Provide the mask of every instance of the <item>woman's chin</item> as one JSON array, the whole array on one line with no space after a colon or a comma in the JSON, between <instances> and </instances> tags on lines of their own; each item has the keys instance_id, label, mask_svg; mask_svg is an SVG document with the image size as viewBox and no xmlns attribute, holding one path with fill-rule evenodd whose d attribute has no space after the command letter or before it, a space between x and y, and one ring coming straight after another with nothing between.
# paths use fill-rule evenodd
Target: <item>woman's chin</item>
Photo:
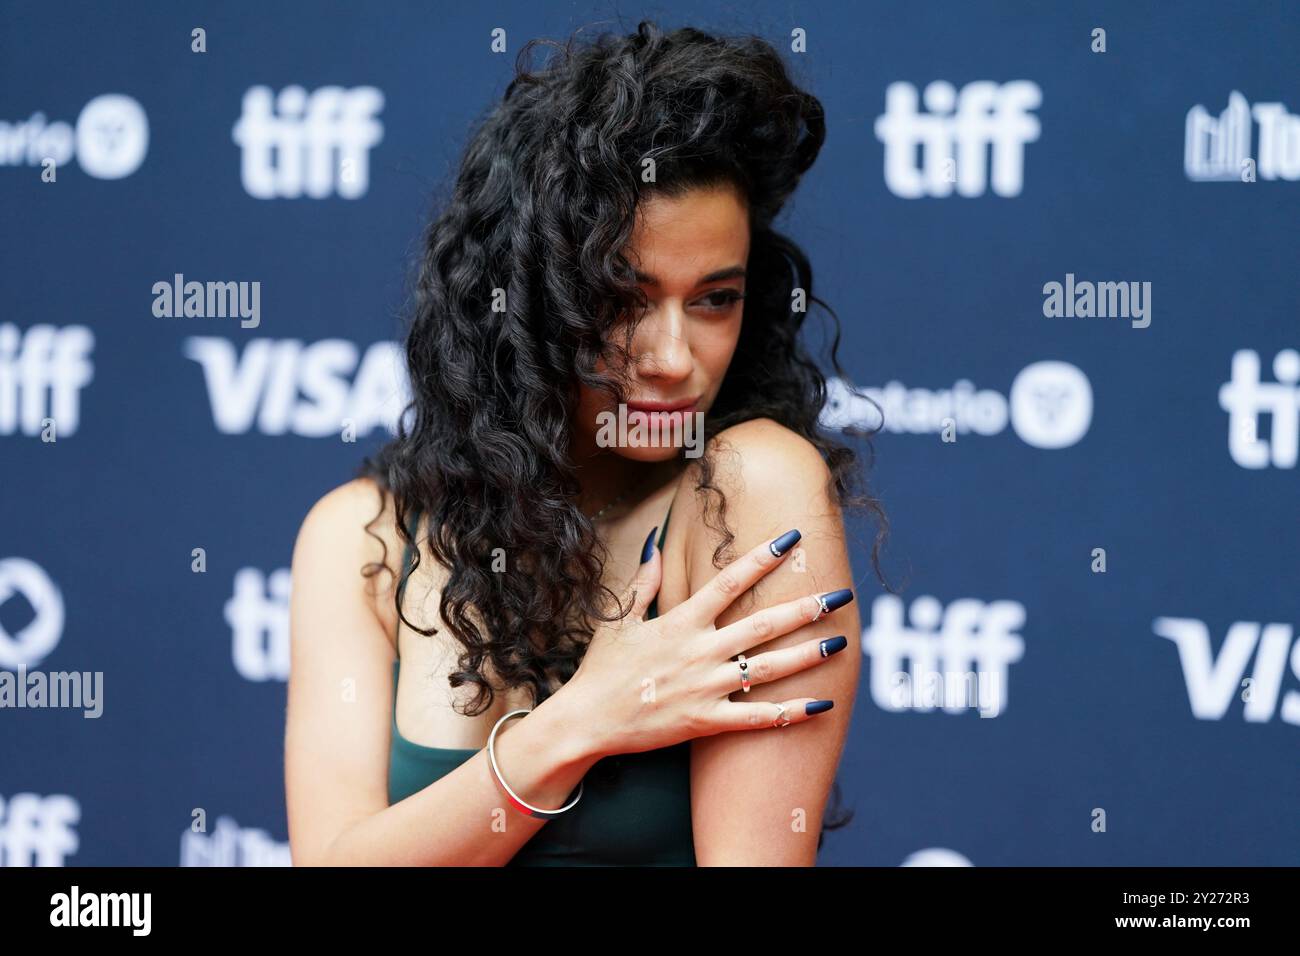
<instances>
[{"instance_id":1,"label":"woman's chin","mask_svg":"<svg viewBox=\"0 0 1300 956\"><path fill-rule=\"evenodd\" d=\"M617 455L628 460L650 464L670 460L681 456L683 447L679 446L641 446L613 447L607 450Z\"/></svg>"}]
</instances>

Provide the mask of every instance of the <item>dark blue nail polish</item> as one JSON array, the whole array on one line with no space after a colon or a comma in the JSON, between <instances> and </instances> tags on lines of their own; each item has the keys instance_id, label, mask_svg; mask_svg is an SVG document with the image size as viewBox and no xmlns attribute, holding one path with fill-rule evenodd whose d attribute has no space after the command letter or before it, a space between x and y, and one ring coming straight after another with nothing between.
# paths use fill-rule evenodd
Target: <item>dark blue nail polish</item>
<instances>
[{"instance_id":1,"label":"dark blue nail polish","mask_svg":"<svg viewBox=\"0 0 1300 956\"><path fill-rule=\"evenodd\" d=\"M796 529L785 533L773 541L769 545L769 549L775 557L781 557L795 544L801 539L801 533Z\"/></svg>"},{"instance_id":2,"label":"dark blue nail polish","mask_svg":"<svg viewBox=\"0 0 1300 956\"><path fill-rule=\"evenodd\" d=\"M823 608L823 613L829 613L850 603L853 599L853 593L851 589L845 588L821 595L819 599Z\"/></svg>"},{"instance_id":3,"label":"dark blue nail polish","mask_svg":"<svg viewBox=\"0 0 1300 956\"><path fill-rule=\"evenodd\" d=\"M655 545L654 541L655 535L658 530L658 526L655 526L651 531L648 536L643 547L640 564L643 564L649 561L653 555Z\"/></svg>"},{"instance_id":4,"label":"dark blue nail polish","mask_svg":"<svg viewBox=\"0 0 1300 956\"><path fill-rule=\"evenodd\" d=\"M807 704L805 709L806 715L810 716L822 713L833 708L833 701L829 700L818 700Z\"/></svg>"},{"instance_id":5,"label":"dark blue nail polish","mask_svg":"<svg viewBox=\"0 0 1300 956\"><path fill-rule=\"evenodd\" d=\"M847 640L845 636L841 635L822 641L820 645L821 655L824 658L844 649L847 645Z\"/></svg>"}]
</instances>

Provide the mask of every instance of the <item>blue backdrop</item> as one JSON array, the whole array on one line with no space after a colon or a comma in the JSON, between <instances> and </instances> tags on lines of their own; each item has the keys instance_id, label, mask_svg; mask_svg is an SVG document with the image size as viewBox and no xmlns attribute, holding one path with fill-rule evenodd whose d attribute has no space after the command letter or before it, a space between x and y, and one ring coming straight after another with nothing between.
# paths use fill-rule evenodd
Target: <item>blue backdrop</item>
<instances>
[{"instance_id":1,"label":"blue backdrop","mask_svg":"<svg viewBox=\"0 0 1300 956\"><path fill-rule=\"evenodd\" d=\"M394 347L407 258L463 147L468 124L502 94L522 42L596 21L630 32L638 18L765 35L827 108L829 140L783 221L814 261L817 291L844 322L844 367L886 410L873 479L894 522L888 570L908 584L899 598L872 584L863 526L854 525L864 676L839 779L856 822L827 838L822 864L1300 864L1300 524L1297 212L1300 207L1300 11L1294 3L663 4L647 7L511 4L3 4L0 33L0 739L0 864L263 864L288 862L282 763L290 549L305 510L383 439L404 387ZM874 423L875 411L837 390L825 423Z\"/></svg>"}]
</instances>

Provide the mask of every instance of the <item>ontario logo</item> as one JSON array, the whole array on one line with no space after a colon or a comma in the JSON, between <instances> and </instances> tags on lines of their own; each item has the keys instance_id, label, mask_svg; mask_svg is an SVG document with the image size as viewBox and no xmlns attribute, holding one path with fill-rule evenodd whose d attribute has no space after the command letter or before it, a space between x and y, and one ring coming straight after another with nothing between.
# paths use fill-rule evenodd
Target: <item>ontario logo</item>
<instances>
[{"instance_id":1,"label":"ontario logo","mask_svg":"<svg viewBox=\"0 0 1300 956\"><path fill-rule=\"evenodd\" d=\"M1040 449L1062 449L1078 443L1089 431L1093 413L1093 392L1088 378L1078 367L1062 361L1040 361L1025 367L1014 377L1007 395L991 389L979 389L968 379L960 379L950 388L935 389L910 387L894 380L882 387L852 388L836 376L827 380L827 399L820 419L824 427L842 430L852 428L912 434L939 434L946 443L956 441L960 435L994 436L1006 430L1008 425L1027 444Z\"/></svg>"}]
</instances>

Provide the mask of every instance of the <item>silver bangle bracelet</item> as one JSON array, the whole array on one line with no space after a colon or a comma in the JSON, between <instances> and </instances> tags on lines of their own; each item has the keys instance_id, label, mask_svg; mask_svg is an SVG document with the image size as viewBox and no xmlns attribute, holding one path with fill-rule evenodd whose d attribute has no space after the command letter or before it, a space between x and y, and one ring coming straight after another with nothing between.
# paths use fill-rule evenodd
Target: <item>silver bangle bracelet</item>
<instances>
[{"instance_id":1,"label":"silver bangle bracelet","mask_svg":"<svg viewBox=\"0 0 1300 956\"><path fill-rule=\"evenodd\" d=\"M495 738L500 727L510 717L531 713L529 709L519 709L506 714L498 720L490 735L487 747L490 765L495 778L508 796L512 805L521 812L530 817L548 819L558 816L570 809L580 800L583 792L583 782L580 781L576 795L568 804L558 809L551 810L535 807L522 800L505 781L496 760L495 749Z\"/></svg>"}]
</instances>

